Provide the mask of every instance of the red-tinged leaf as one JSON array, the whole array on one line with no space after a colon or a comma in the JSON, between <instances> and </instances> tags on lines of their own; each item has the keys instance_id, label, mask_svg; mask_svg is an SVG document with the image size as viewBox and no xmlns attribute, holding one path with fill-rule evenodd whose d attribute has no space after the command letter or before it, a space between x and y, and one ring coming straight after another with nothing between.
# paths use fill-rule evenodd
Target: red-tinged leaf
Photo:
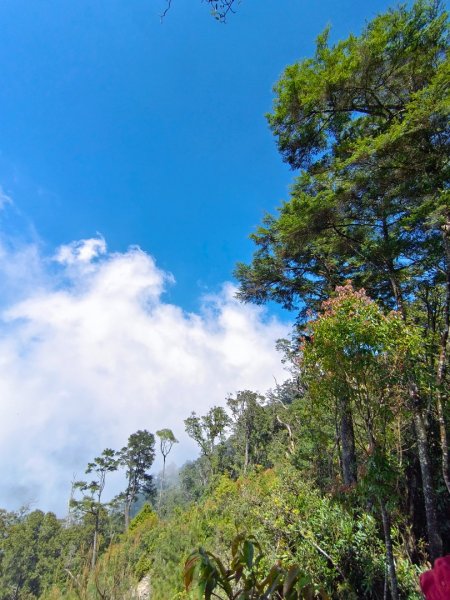
<instances>
[{"instance_id":1,"label":"red-tinged leaf","mask_svg":"<svg viewBox=\"0 0 450 600\"><path fill-rule=\"evenodd\" d=\"M262 585L264 587L271 584L274 580L276 576L280 573L280 569L278 565L274 565L270 570L266 578L263 580Z\"/></svg>"},{"instance_id":2,"label":"red-tinged leaf","mask_svg":"<svg viewBox=\"0 0 450 600\"><path fill-rule=\"evenodd\" d=\"M284 580L283 587L283 594L286 595L292 590L293 586L297 581L300 573L300 569L294 564L289 570Z\"/></svg>"},{"instance_id":3,"label":"red-tinged leaf","mask_svg":"<svg viewBox=\"0 0 450 600\"><path fill-rule=\"evenodd\" d=\"M305 600L314 600L315 596L315 591L312 585L309 585L305 587L303 591Z\"/></svg>"},{"instance_id":4,"label":"red-tinged leaf","mask_svg":"<svg viewBox=\"0 0 450 600\"><path fill-rule=\"evenodd\" d=\"M192 584L194 573L199 561L199 555L197 551L193 552L188 558L185 563L184 572L184 580L185 588L188 592Z\"/></svg>"},{"instance_id":5,"label":"red-tinged leaf","mask_svg":"<svg viewBox=\"0 0 450 600\"><path fill-rule=\"evenodd\" d=\"M238 551L241 542L245 539L245 534L241 533L234 538L232 542L231 549L232 556L235 557Z\"/></svg>"},{"instance_id":6,"label":"red-tinged leaf","mask_svg":"<svg viewBox=\"0 0 450 600\"><path fill-rule=\"evenodd\" d=\"M283 577L283 573L279 571L278 571L270 585L263 595L262 594L261 600L270 600L272 597L272 595L282 583Z\"/></svg>"},{"instance_id":7,"label":"red-tinged leaf","mask_svg":"<svg viewBox=\"0 0 450 600\"><path fill-rule=\"evenodd\" d=\"M243 565L241 565L235 570L234 577L235 582L238 583L240 580L242 576L243 572Z\"/></svg>"}]
</instances>

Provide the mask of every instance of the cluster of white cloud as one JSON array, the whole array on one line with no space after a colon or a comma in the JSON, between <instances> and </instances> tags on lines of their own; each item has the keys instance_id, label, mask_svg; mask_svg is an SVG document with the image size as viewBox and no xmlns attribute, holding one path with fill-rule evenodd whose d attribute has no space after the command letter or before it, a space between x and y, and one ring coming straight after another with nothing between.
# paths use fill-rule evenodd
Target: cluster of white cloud
<instances>
[{"instance_id":1,"label":"cluster of white cloud","mask_svg":"<svg viewBox=\"0 0 450 600\"><path fill-rule=\"evenodd\" d=\"M30 501L47 510L63 511L74 472L81 478L86 463L106 447L119 448L125 444L129 434L139 429L155 430L170 426L180 441L173 451L173 458L178 464L195 455L195 448L184 432L183 421L193 410L202 415L213 404L223 404L226 396L240 389L266 390L285 375L274 347L276 339L287 335L288 327L274 318L268 319L262 308L237 303L232 285L226 283L219 294L203 298L202 309L195 315L163 300L165 287L173 282L172 276L157 267L153 258L138 248L130 248L126 253L109 253L104 238L98 237L61 246L51 260L43 256L35 244L13 249L0 244L0 274L6 286L0 316L0 468L2 475L0 490L0 507L15 508Z\"/></svg>"}]
</instances>

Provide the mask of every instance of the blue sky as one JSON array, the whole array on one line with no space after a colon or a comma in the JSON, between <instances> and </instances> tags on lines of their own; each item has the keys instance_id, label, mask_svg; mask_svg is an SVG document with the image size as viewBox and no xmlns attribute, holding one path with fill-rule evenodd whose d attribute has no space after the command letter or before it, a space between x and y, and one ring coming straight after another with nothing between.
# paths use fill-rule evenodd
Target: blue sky
<instances>
[{"instance_id":1,"label":"blue sky","mask_svg":"<svg viewBox=\"0 0 450 600\"><path fill-rule=\"evenodd\" d=\"M287 376L275 350L275 340L289 335L291 314L237 303L231 275L236 261L251 259L252 245L248 238L266 211L272 212L286 196L293 175L281 161L264 118L272 103L272 87L286 65L313 52L315 36L328 24L332 24L334 40L360 30L365 21L388 6L384 2L273 0L244 0L225 26L212 20L207 5L199 0L175 0L162 25L159 18L165 2L153 0L2 0L0 7L0 74L0 446L0 507L13 508L29 503L64 514L73 474L82 477L86 464L106 447L121 448L134 430L172 428L180 442L170 456L178 465L197 453L184 431L183 420L194 410L201 414L239 390L250 389L263 393Z\"/></svg>"},{"instance_id":2,"label":"blue sky","mask_svg":"<svg viewBox=\"0 0 450 600\"><path fill-rule=\"evenodd\" d=\"M101 233L112 251L123 251L133 243L154 255L159 265L173 273L178 284L170 289L171 298L190 310L198 306L199 291L214 289L230 277L236 260L249 260L252 249L248 236L266 211L272 211L286 195L293 174L282 163L263 115L272 107L272 87L286 65L312 53L315 36L329 23L335 39L360 30L364 22L389 5L385 2L278 0L244 0L225 26L210 18L208 6L199 0L176 0L162 25L159 16L165 4L160 0L5 0L0 4L2 86L0 92L0 183L51 251L57 245Z\"/></svg>"}]
</instances>

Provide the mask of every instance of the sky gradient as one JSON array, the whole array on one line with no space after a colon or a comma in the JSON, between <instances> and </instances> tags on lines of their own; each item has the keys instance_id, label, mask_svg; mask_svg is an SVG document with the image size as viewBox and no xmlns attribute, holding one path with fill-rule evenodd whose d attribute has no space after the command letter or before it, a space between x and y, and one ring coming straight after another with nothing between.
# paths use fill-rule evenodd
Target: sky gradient
<instances>
[{"instance_id":1,"label":"sky gradient","mask_svg":"<svg viewBox=\"0 0 450 600\"><path fill-rule=\"evenodd\" d=\"M193 309L198 303L198 289L211 289L230 277L236 260L248 260L253 246L247 239L266 211L273 211L286 196L292 175L279 156L264 117L272 106L272 87L286 65L313 52L315 36L329 23L334 39L359 31L364 22L386 6L385 2L358 3L354 0L311 2L304 0L244 0L224 26L210 18L208 6L199 0L175 0L162 24L159 15L165 3L158 0L42 0L3 0L0 9L1 30L0 67L3 83L0 92L0 184L33 223L40 237L50 248L74 240L92 237L99 231L113 250L123 251L133 243L155 255L161 267L174 273L178 283L171 293L176 301Z\"/></svg>"}]
</instances>

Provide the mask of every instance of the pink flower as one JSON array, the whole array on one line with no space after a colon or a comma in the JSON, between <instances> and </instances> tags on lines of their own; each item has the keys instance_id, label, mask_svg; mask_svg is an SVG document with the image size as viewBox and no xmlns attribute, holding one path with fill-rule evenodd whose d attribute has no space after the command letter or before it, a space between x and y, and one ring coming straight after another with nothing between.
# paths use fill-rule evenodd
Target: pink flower
<instances>
[{"instance_id":1,"label":"pink flower","mask_svg":"<svg viewBox=\"0 0 450 600\"><path fill-rule=\"evenodd\" d=\"M433 569L421 574L420 579L420 587L425 596L426 600L450 600L450 555L446 556L435 561Z\"/></svg>"}]
</instances>

